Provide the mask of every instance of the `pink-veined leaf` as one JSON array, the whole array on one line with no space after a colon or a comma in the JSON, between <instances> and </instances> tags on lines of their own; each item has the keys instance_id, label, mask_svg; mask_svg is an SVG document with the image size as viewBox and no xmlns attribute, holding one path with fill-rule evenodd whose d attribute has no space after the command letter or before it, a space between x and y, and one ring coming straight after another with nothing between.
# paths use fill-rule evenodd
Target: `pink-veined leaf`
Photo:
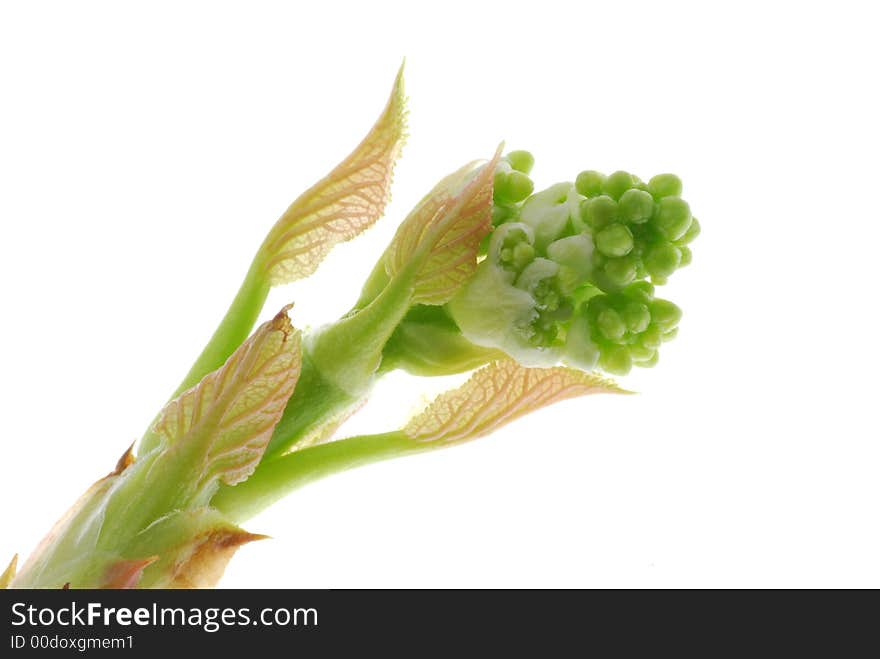
<instances>
[{"instance_id":1,"label":"pink-veined leaf","mask_svg":"<svg viewBox=\"0 0 880 659\"><path fill-rule=\"evenodd\" d=\"M261 249L270 285L288 283L311 275L335 245L352 239L374 224L381 216L389 199L394 167L405 139L406 123L405 98L403 88L403 68L401 66L385 109L368 134L353 152L326 176L296 199L273 227Z\"/></svg>"},{"instance_id":2,"label":"pink-veined leaf","mask_svg":"<svg viewBox=\"0 0 880 659\"><path fill-rule=\"evenodd\" d=\"M519 417L558 401L598 393L627 393L611 381L595 374L564 367L538 368L525 368L511 359L493 363L479 370L461 387L441 394L420 414L408 422L403 432L413 440L428 442L459 442L485 436Z\"/></svg>"},{"instance_id":3,"label":"pink-veined leaf","mask_svg":"<svg viewBox=\"0 0 880 659\"><path fill-rule=\"evenodd\" d=\"M217 479L231 486L249 477L259 461L299 377L301 358L300 333L292 327L286 308L260 328L234 352L222 367L206 376L196 385L168 404L160 414L154 427L167 449L177 443L186 443L199 462L199 486Z\"/></svg>"},{"instance_id":4,"label":"pink-veined leaf","mask_svg":"<svg viewBox=\"0 0 880 659\"><path fill-rule=\"evenodd\" d=\"M264 539L268 536L249 533L233 526L226 528L215 529L193 539L187 549L186 558L176 564L170 579L163 587L179 589L208 588L214 587L223 575L227 565L239 548L245 544Z\"/></svg>"},{"instance_id":5,"label":"pink-veined leaf","mask_svg":"<svg viewBox=\"0 0 880 659\"><path fill-rule=\"evenodd\" d=\"M414 269L414 303L437 305L446 303L475 270L480 242L491 228L491 215L495 167L501 152L500 146L493 159L475 171L473 165L468 165L447 177L413 210L400 226L386 254L386 269L392 278L408 268Z\"/></svg>"}]
</instances>

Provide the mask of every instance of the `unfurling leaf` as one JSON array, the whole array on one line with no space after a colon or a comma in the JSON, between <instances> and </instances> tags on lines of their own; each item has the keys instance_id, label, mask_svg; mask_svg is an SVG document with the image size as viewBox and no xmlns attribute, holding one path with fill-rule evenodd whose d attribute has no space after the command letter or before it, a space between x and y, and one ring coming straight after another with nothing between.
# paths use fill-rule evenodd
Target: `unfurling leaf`
<instances>
[{"instance_id":1,"label":"unfurling leaf","mask_svg":"<svg viewBox=\"0 0 880 659\"><path fill-rule=\"evenodd\" d=\"M252 534L232 526L227 529L217 529L195 539L190 545L187 559L177 565L173 573L173 577L166 587L173 588L210 588L215 586L222 576L228 563L241 546L250 542L265 539L264 535Z\"/></svg>"},{"instance_id":2,"label":"unfurling leaf","mask_svg":"<svg viewBox=\"0 0 880 659\"><path fill-rule=\"evenodd\" d=\"M417 441L450 443L474 439L488 434L521 416L558 401L595 393L627 393L612 381L593 374L563 367L541 368L525 368L510 359L494 363L478 371L461 387L442 394L430 404L428 408L409 422L403 430L406 435Z\"/></svg>"},{"instance_id":3,"label":"unfurling leaf","mask_svg":"<svg viewBox=\"0 0 880 659\"><path fill-rule=\"evenodd\" d=\"M7 567L1 575L0 573L0 589L4 589L8 588L16 573L17 562L19 557L16 553L13 557Z\"/></svg>"},{"instance_id":4,"label":"unfurling leaf","mask_svg":"<svg viewBox=\"0 0 880 659\"><path fill-rule=\"evenodd\" d=\"M301 358L300 333L292 327L285 307L275 318L260 326L252 336L235 351L221 368L209 374L198 384L167 405L158 418L154 430L161 438L166 451L183 444L187 453L196 455L201 472L197 482L201 486L218 479L231 486L247 478L258 463L299 377Z\"/></svg>"},{"instance_id":5,"label":"unfurling leaf","mask_svg":"<svg viewBox=\"0 0 880 659\"><path fill-rule=\"evenodd\" d=\"M405 139L406 114L403 87L403 71L401 67L384 111L368 134L356 149L330 173L295 200L274 226L261 249L269 281L273 285L288 283L311 275L335 245L352 239L371 226L380 218L389 199L394 166Z\"/></svg>"},{"instance_id":6,"label":"unfurling leaf","mask_svg":"<svg viewBox=\"0 0 880 659\"><path fill-rule=\"evenodd\" d=\"M434 305L444 304L473 273L476 268L480 242L491 228L494 172L501 152L500 146L493 159L475 171L473 164L468 165L443 180L410 214L400 226L387 252L386 269L392 277L410 268L415 269L415 290L413 302Z\"/></svg>"}]
</instances>

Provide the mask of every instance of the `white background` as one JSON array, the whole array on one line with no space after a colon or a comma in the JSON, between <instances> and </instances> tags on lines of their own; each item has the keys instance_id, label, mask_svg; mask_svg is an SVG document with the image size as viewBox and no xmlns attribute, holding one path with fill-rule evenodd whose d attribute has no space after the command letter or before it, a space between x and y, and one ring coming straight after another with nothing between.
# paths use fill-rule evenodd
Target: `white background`
<instances>
[{"instance_id":1,"label":"white background","mask_svg":"<svg viewBox=\"0 0 880 659\"><path fill-rule=\"evenodd\" d=\"M292 199L350 151L380 112L399 62L406 55L411 130L386 218L360 240L338 249L312 280L273 291L264 315L295 299L294 321L302 328L332 319L346 309L396 224L435 180L467 160L490 156L499 141L535 152L539 187L574 177L582 169L677 172L703 229L692 266L676 275L665 292L686 310L678 341L665 347L659 367L623 379L639 397L598 397L559 404L471 445L349 472L299 491L246 527L275 538L244 548L221 584L232 587L613 587L880 586L880 557L877 405L878 333L876 266L880 216L876 21L866 3L716 3L544 2L185 3L5 2L0 10L0 259L2 373L0 562L28 553L61 512L138 437L214 329L265 232ZM391 377L349 430L383 430L402 422L427 394L451 384Z\"/></svg>"}]
</instances>

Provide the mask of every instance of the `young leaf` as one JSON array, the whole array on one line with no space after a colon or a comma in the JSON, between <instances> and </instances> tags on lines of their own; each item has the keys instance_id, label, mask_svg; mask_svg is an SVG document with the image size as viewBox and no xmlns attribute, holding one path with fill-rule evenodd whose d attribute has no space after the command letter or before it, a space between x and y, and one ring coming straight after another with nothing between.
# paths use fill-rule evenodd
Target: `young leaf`
<instances>
[{"instance_id":1,"label":"young leaf","mask_svg":"<svg viewBox=\"0 0 880 659\"><path fill-rule=\"evenodd\" d=\"M381 216L389 198L393 169L403 144L406 116L403 89L403 70L401 66L384 111L366 137L349 156L325 177L296 199L269 232L258 251L244 280L230 307L207 344L171 397L176 397L199 382L205 375L218 368L249 335L264 305L271 287L309 276L336 244L350 240L369 227ZM139 453L147 453L156 447L159 439L149 428L139 444Z\"/></svg>"},{"instance_id":2,"label":"young leaf","mask_svg":"<svg viewBox=\"0 0 880 659\"><path fill-rule=\"evenodd\" d=\"M509 359L488 365L478 371L461 387L442 394L424 411L409 422L402 431L415 441L452 443L473 439L487 435L517 418L558 401L595 393L627 393L611 381L596 375L564 367L542 368L526 368Z\"/></svg>"},{"instance_id":3,"label":"young leaf","mask_svg":"<svg viewBox=\"0 0 880 659\"><path fill-rule=\"evenodd\" d=\"M400 153L405 137L405 98L403 90L403 71L401 67L384 111L368 134L356 149L330 173L295 200L274 226L260 249L270 284L279 285L309 276L335 245L352 239L371 226L382 214L389 199L394 165Z\"/></svg>"},{"instance_id":4,"label":"young leaf","mask_svg":"<svg viewBox=\"0 0 880 659\"><path fill-rule=\"evenodd\" d=\"M401 430L379 434L358 436L332 441L285 454L263 463L251 478L235 488L222 488L211 504L236 521L248 519L293 490L328 475L374 462L441 448L489 434L517 418L558 401L595 393L628 393L613 382L597 375L563 367L543 368L525 368L510 359L493 363L476 372L462 387L440 395L424 412L414 418Z\"/></svg>"},{"instance_id":5,"label":"young leaf","mask_svg":"<svg viewBox=\"0 0 880 659\"><path fill-rule=\"evenodd\" d=\"M18 554L14 555L9 564L2 574L0 574L0 589L4 589L8 588L16 573Z\"/></svg>"},{"instance_id":6,"label":"young leaf","mask_svg":"<svg viewBox=\"0 0 880 659\"><path fill-rule=\"evenodd\" d=\"M491 228L494 174L501 150L500 146L493 159L474 172L473 164L468 165L447 177L415 208L399 227L386 255L386 266L389 276L394 277L411 267L414 272L414 303L437 305L446 303L455 292L473 273L476 268L480 242Z\"/></svg>"},{"instance_id":7,"label":"young leaf","mask_svg":"<svg viewBox=\"0 0 880 659\"><path fill-rule=\"evenodd\" d=\"M273 319L259 327L255 333L235 351L221 368L209 374L197 385L169 403L161 413L154 428L167 451L184 445L183 453L194 454L201 472L197 478L199 487L218 479L231 486L247 478L258 463L298 379L301 360L300 333L293 328L287 315L288 305Z\"/></svg>"}]
</instances>

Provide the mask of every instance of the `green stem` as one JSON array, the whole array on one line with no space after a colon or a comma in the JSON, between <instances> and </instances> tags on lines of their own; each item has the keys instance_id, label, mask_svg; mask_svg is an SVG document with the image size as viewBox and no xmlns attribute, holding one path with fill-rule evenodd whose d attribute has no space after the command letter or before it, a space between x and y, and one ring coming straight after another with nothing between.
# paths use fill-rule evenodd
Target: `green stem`
<instances>
[{"instance_id":1,"label":"green stem","mask_svg":"<svg viewBox=\"0 0 880 659\"><path fill-rule=\"evenodd\" d=\"M437 448L436 444L414 441L400 431L381 434L358 436L323 444L293 452L263 463L258 470L248 480L233 487L222 486L212 500L211 504L237 523L247 520L293 491L314 481L336 473L382 460L398 457Z\"/></svg>"},{"instance_id":2,"label":"green stem","mask_svg":"<svg viewBox=\"0 0 880 659\"><path fill-rule=\"evenodd\" d=\"M199 382L204 376L222 366L228 358L249 336L263 308L270 289L261 260L255 259L227 312L204 349L172 396L172 399Z\"/></svg>"},{"instance_id":3,"label":"green stem","mask_svg":"<svg viewBox=\"0 0 880 659\"><path fill-rule=\"evenodd\" d=\"M311 435L320 431L321 427L337 419L344 417L347 412L359 402L360 398L341 389L323 377L314 364L308 351L304 351L302 356L301 373L293 394L288 401L282 416L275 428L272 438L266 450L264 460L281 454L290 449L293 445L306 439Z\"/></svg>"},{"instance_id":4,"label":"green stem","mask_svg":"<svg viewBox=\"0 0 880 659\"><path fill-rule=\"evenodd\" d=\"M412 275L411 271L404 271L388 283L378 296L362 309L313 334L304 342L313 362L324 378L339 388L359 397L369 391L382 359L383 351L386 344L411 307L413 294Z\"/></svg>"},{"instance_id":5,"label":"green stem","mask_svg":"<svg viewBox=\"0 0 880 659\"><path fill-rule=\"evenodd\" d=\"M373 385L382 360L385 345L411 306L412 291L409 277L405 275L391 281L374 300L364 308L308 336L304 342L301 375L296 387L274 432L263 458L263 462L284 453L345 415L366 397Z\"/></svg>"},{"instance_id":6,"label":"green stem","mask_svg":"<svg viewBox=\"0 0 880 659\"><path fill-rule=\"evenodd\" d=\"M385 265L385 254L383 254L374 267L363 286L360 296L354 308L358 310L364 308L378 296L387 285L390 279L387 273Z\"/></svg>"},{"instance_id":7,"label":"green stem","mask_svg":"<svg viewBox=\"0 0 880 659\"><path fill-rule=\"evenodd\" d=\"M496 360L504 358L505 354L496 349L478 346L469 342L454 325L429 317L421 319L414 318L412 312L397 328L385 347L380 372L386 372L397 369L403 370L414 375L431 377L456 374L469 371Z\"/></svg>"},{"instance_id":8,"label":"green stem","mask_svg":"<svg viewBox=\"0 0 880 659\"><path fill-rule=\"evenodd\" d=\"M222 366L228 358L249 336L265 304L270 289L261 258L255 258L243 282L225 315L207 344L183 380L171 396L170 401L198 383L204 376ZM158 438L152 431L152 423L141 440L138 449L138 454L143 455L158 445Z\"/></svg>"}]
</instances>

